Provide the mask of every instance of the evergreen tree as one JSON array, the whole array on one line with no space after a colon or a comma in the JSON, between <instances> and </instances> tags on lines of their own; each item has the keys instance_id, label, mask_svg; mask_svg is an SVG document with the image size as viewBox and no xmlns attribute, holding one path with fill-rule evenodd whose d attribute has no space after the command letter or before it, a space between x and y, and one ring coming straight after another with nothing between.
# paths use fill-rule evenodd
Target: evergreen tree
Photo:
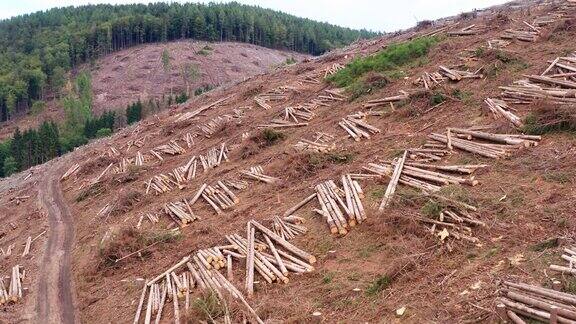
<instances>
[{"instance_id":1,"label":"evergreen tree","mask_svg":"<svg viewBox=\"0 0 576 324\"><path fill-rule=\"evenodd\" d=\"M8 156L3 162L3 176L9 176L19 170L17 163L13 156Z\"/></svg>"}]
</instances>

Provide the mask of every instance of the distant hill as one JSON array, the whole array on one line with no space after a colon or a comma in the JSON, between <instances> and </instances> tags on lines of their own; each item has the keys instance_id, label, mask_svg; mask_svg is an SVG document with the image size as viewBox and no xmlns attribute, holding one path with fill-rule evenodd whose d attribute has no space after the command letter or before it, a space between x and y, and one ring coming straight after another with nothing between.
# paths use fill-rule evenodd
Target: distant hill
<instances>
[{"instance_id":1,"label":"distant hill","mask_svg":"<svg viewBox=\"0 0 576 324\"><path fill-rule=\"evenodd\" d=\"M280 12L253 6L241 5L235 2L226 4L168 4L164 3L125 5L93 5L78 7L57 8L0 21L0 121L4 121L16 115L28 111L35 101L43 100L49 95L57 92L66 84L66 72L81 63L91 61L104 55L140 44L162 42L188 38L210 41L232 41L243 42L276 49L284 49L316 55L333 48L348 44L359 38L373 37L375 33L344 28L297 17Z\"/></svg>"}]
</instances>

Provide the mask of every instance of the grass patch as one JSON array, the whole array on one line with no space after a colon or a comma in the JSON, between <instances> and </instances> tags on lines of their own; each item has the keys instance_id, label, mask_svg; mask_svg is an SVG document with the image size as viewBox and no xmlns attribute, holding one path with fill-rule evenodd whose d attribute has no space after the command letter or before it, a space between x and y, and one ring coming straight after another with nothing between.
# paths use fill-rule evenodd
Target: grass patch
<instances>
[{"instance_id":1,"label":"grass patch","mask_svg":"<svg viewBox=\"0 0 576 324\"><path fill-rule=\"evenodd\" d=\"M531 113L525 118L522 131L528 134L539 135L550 133L558 133L563 132L572 133L576 133L576 113L574 112L572 107L566 107L558 106L542 103Z\"/></svg>"},{"instance_id":2,"label":"grass patch","mask_svg":"<svg viewBox=\"0 0 576 324\"><path fill-rule=\"evenodd\" d=\"M573 183L574 175L572 172L564 171L548 171L543 174L543 179L548 182L553 182L563 184Z\"/></svg>"},{"instance_id":3,"label":"grass patch","mask_svg":"<svg viewBox=\"0 0 576 324\"><path fill-rule=\"evenodd\" d=\"M421 213L430 217L435 218L439 215L443 208L443 206L439 203L438 202L433 200L430 200L424 204L421 209Z\"/></svg>"},{"instance_id":4,"label":"grass patch","mask_svg":"<svg viewBox=\"0 0 576 324\"><path fill-rule=\"evenodd\" d=\"M385 275L380 275L374 280L366 290L366 295L369 296L375 296L388 287L389 287L392 281L391 278Z\"/></svg>"},{"instance_id":5,"label":"grass patch","mask_svg":"<svg viewBox=\"0 0 576 324\"><path fill-rule=\"evenodd\" d=\"M333 281L335 274L332 272L328 272L323 276L322 281L322 283L325 284L329 284Z\"/></svg>"},{"instance_id":6,"label":"grass patch","mask_svg":"<svg viewBox=\"0 0 576 324\"><path fill-rule=\"evenodd\" d=\"M285 139L285 134L281 132L277 131L273 129L264 129L261 134L260 139L262 139L264 144L264 146L271 146Z\"/></svg>"},{"instance_id":7,"label":"grass patch","mask_svg":"<svg viewBox=\"0 0 576 324\"><path fill-rule=\"evenodd\" d=\"M400 68L412 64L426 64L426 61L422 59L429 53L430 49L440 41L439 37L436 36L432 37L423 37L411 41L389 45L388 47L373 55L367 57L355 59L344 68L333 75L328 77L327 80L338 87L348 87L353 97L358 97L379 87L384 87L390 79L397 79L406 75ZM381 80L376 82L372 80L376 75Z\"/></svg>"},{"instance_id":8,"label":"grass patch","mask_svg":"<svg viewBox=\"0 0 576 324\"><path fill-rule=\"evenodd\" d=\"M566 292L572 294L576 294L576 279L568 278L565 283L564 292Z\"/></svg>"},{"instance_id":9,"label":"grass patch","mask_svg":"<svg viewBox=\"0 0 576 324\"><path fill-rule=\"evenodd\" d=\"M216 319L224 316L226 312L226 308L224 304L220 301L218 297L212 290L204 292L201 296L194 300L192 304L192 308L197 315L198 315L197 320L212 323L216 323Z\"/></svg>"},{"instance_id":10,"label":"grass patch","mask_svg":"<svg viewBox=\"0 0 576 324\"><path fill-rule=\"evenodd\" d=\"M471 92L465 91L463 91L459 89L454 89L452 92L452 96L462 101L462 103L466 105L467 106L474 104L473 96Z\"/></svg>"},{"instance_id":11,"label":"grass patch","mask_svg":"<svg viewBox=\"0 0 576 324\"><path fill-rule=\"evenodd\" d=\"M213 49L211 46L207 45L200 50L196 52L196 54L204 56L207 56L211 54L212 53Z\"/></svg>"},{"instance_id":12,"label":"grass patch","mask_svg":"<svg viewBox=\"0 0 576 324\"><path fill-rule=\"evenodd\" d=\"M446 96L441 92L436 92L431 96L430 97L430 104L431 106L435 106L440 104L446 101Z\"/></svg>"},{"instance_id":13,"label":"grass patch","mask_svg":"<svg viewBox=\"0 0 576 324\"><path fill-rule=\"evenodd\" d=\"M536 244L531 247L531 250L537 252L541 252L545 250L553 248L558 247L560 242L558 238L553 238L540 242Z\"/></svg>"}]
</instances>

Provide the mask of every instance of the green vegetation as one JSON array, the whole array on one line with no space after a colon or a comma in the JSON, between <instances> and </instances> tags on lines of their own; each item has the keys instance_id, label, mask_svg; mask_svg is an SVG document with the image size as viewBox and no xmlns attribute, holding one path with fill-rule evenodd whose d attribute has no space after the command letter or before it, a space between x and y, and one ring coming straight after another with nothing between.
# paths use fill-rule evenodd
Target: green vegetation
<instances>
[{"instance_id":1,"label":"green vegetation","mask_svg":"<svg viewBox=\"0 0 576 324\"><path fill-rule=\"evenodd\" d=\"M242 5L234 2L224 4L168 3L157 2L149 4L72 6L41 11L0 21L0 121L4 121L29 110L34 100L41 100L48 89L58 94L66 82L67 72L82 63L92 62L98 57L144 43L154 43L186 39L213 41L232 41L249 43L271 48L285 49L319 55L333 48L346 45L359 38L374 37L377 33L349 29L318 22L255 6Z\"/></svg>"},{"instance_id":2,"label":"green vegetation","mask_svg":"<svg viewBox=\"0 0 576 324\"><path fill-rule=\"evenodd\" d=\"M430 104L431 106L435 106L440 104L446 101L446 96L441 92L436 91L430 98Z\"/></svg>"},{"instance_id":3,"label":"green vegetation","mask_svg":"<svg viewBox=\"0 0 576 324\"><path fill-rule=\"evenodd\" d=\"M542 106L536 109L525 118L522 131L528 134L537 135L541 135L549 133L556 133L561 132L576 133L576 113L573 112L573 108L569 107L555 106Z\"/></svg>"},{"instance_id":4,"label":"green vegetation","mask_svg":"<svg viewBox=\"0 0 576 324\"><path fill-rule=\"evenodd\" d=\"M335 274L334 272L328 272L323 276L322 280L323 284L329 284L333 281Z\"/></svg>"},{"instance_id":5,"label":"green vegetation","mask_svg":"<svg viewBox=\"0 0 576 324\"><path fill-rule=\"evenodd\" d=\"M126 120L128 124L132 124L141 120L142 118L142 109L143 107L141 102L137 100L137 102L130 105L126 108Z\"/></svg>"},{"instance_id":6,"label":"green vegetation","mask_svg":"<svg viewBox=\"0 0 576 324\"><path fill-rule=\"evenodd\" d=\"M266 146L271 146L285 139L285 134L276 130L266 128L268 129L264 129L260 135L260 139L264 141L263 145Z\"/></svg>"},{"instance_id":7,"label":"green vegetation","mask_svg":"<svg viewBox=\"0 0 576 324\"><path fill-rule=\"evenodd\" d=\"M224 316L226 312L226 308L225 304L221 302L215 292L210 290L203 293L200 297L195 299L192 304L192 308L199 316L195 319L211 323L216 323L215 320L220 317Z\"/></svg>"},{"instance_id":8,"label":"green vegetation","mask_svg":"<svg viewBox=\"0 0 576 324\"><path fill-rule=\"evenodd\" d=\"M203 86L198 88L194 91L194 95L197 96L203 95L202 94L210 91L216 87L212 85L205 85Z\"/></svg>"},{"instance_id":9,"label":"green vegetation","mask_svg":"<svg viewBox=\"0 0 576 324\"><path fill-rule=\"evenodd\" d=\"M284 65L292 65L296 63L297 63L297 61L294 57L290 57L285 60Z\"/></svg>"},{"instance_id":10,"label":"green vegetation","mask_svg":"<svg viewBox=\"0 0 576 324\"><path fill-rule=\"evenodd\" d=\"M366 290L366 295L371 296L375 296L385 289L390 285L392 281L391 278L385 275L380 275L374 280Z\"/></svg>"},{"instance_id":11,"label":"green vegetation","mask_svg":"<svg viewBox=\"0 0 576 324\"><path fill-rule=\"evenodd\" d=\"M436 201L430 200L424 204L421 209L422 214L426 215L433 218L439 217L438 216L442 210L443 206L439 203Z\"/></svg>"},{"instance_id":12,"label":"green vegetation","mask_svg":"<svg viewBox=\"0 0 576 324\"><path fill-rule=\"evenodd\" d=\"M548 249L554 248L559 246L560 242L558 238L552 238L538 243L532 246L531 249L532 250L536 252L541 252Z\"/></svg>"},{"instance_id":13,"label":"green vegetation","mask_svg":"<svg viewBox=\"0 0 576 324\"><path fill-rule=\"evenodd\" d=\"M356 59L350 63L343 69L328 78L329 81L340 87L350 87L355 95L370 88L370 79L362 79L369 73L374 73L384 80L397 78L403 75L400 68L422 57L426 56L431 48L441 40L437 37L424 37L407 42L390 45L376 54L363 58ZM372 87L383 86L388 82L382 81L372 84Z\"/></svg>"},{"instance_id":14,"label":"green vegetation","mask_svg":"<svg viewBox=\"0 0 576 324\"><path fill-rule=\"evenodd\" d=\"M203 47L203 48L196 52L196 54L204 56L210 56L208 55L212 54L213 48L207 45Z\"/></svg>"},{"instance_id":15,"label":"green vegetation","mask_svg":"<svg viewBox=\"0 0 576 324\"><path fill-rule=\"evenodd\" d=\"M189 98L187 94L183 92L176 96L175 101L178 105L179 104L186 102Z\"/></svg>"},{"instance_id":16,"label":"green vegetation","mask_svg":"<svg viewBox=\"0 0 576 324\"><path fill-rule=\"evenodd\" d=\"M98 130L95 135L96 138L101 138L106 137L112 135L112 130L109 128L102 128Z\"/></svg>"},{"instance_id":17,"label":"green vegetation","mask_svg":"<svg viewBox=\"0 0 576 324\"><path fill-rule=\"evenodd\" d=\"M116 113L109 111L104 113L99 117L95 118L91 118L85 121L84 128L84 137L88 138L102 137L97 135L102 129L106 129L111 132L114 128L116 117Z\"/></svg>"}]
</instances>

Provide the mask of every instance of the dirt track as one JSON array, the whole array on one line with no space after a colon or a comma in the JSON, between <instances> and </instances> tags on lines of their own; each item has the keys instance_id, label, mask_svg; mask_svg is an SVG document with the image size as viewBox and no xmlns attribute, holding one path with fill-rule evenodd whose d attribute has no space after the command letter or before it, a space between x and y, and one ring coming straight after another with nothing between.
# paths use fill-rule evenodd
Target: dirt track
<instances>
[{"instance_id":1,"label":"dirt track","mask_svg":"<svg viewBox=\"0 0 576 324\"><path fill-rule=\"evenodd\" d=\"M42 180L39 190L39 203L48 211L49 236L41 267L42 271L38 284L38 292L36 304L36 323L78 323L74 303L72 277L70 267L70 256L74 233L70 213L63 200L59 182L59 169L51 169Z\"/></svg>"}]
</instances>

